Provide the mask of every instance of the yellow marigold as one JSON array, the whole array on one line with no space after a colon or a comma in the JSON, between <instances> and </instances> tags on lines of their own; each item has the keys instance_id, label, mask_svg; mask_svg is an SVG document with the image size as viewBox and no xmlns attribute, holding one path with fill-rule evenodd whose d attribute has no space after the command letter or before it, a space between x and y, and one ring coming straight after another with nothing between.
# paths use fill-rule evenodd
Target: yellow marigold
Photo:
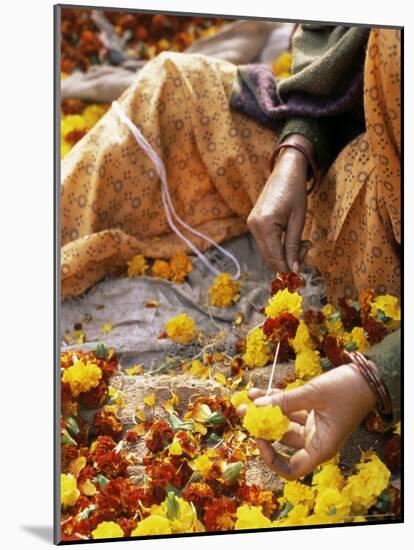
<instances>
[{"instance_id":1,"label":"yellow marigold","mask_svg":"<svg viewBox=\"0 0 414 550\"><path fill-rule=\"evenodd\" d=\"M253 506L245 504L238 507L236 512L237 518L235 525L235 530L250 529L267 528L272 526L271 522L262 512L262 506Z\"/></svg>"},{"instance_id":2,"label":"yellow marigold","mask_svg":"<svg viewBox=\"0 0 414 550\"><path fill-rule=\"evenodd\" d=\"M164 260L155 260L155 261L151 269L151 272L152 276L164 279L169 279L171 274L171 271L170 266L168 262Z\"/></svg>"},{"instance_id":3,"label":"yellow marigold","mask_svg":"<svg viewBox=\"0 0 414 550\"><path fill-rule=\"evenodd\" d=\"M184 533L202 531L203 529L199 521L198 522L196 511L193 505L185 500L170 493L168 497L159 505L155 505L151 506L151 514L157 516L168 518L169 520L172 533Z\"/></svg>"},{"instance_id":4,"label":"yellow marigold","mask_svg":"<svg viewBox=\"0 0 414 550\"><path fill-rule=\"evenodd\" d=\"M296 379L296 380L288 384L284 389L284 391L288 391L296 388L301 386L305 384L305 381L304 381L299 378Z\"/></svg>"},{"instance_id":5,"label":"yellow marigold","mask_svg":"<svg viewBox=\"0 0 414 550\"><path fill-rule=\"evenodd\" d=\"M249 399L247 390L243 390L233 394L231 398L231 401L234 407L236 407L236 408L242 404L250 405L249 404L253 402Z\"/></svg>"},{"instance_id":6,"label":"yellow marigold","mask_svg":"<svg viewBox=\"0 0 414 550\"><path fill-rule=\"evenodd\" d=\"M243 420L243 425L253 437L274 441L280 440L286 432L289 426L289 420L282 412L279 406L271 406L257 407L253 402L247 406L247 410Z\"/></svg>"},{"instance_id":7,"label":"yellow marigold","mask_svg":"<svg viewBox=\"0 0 414 550\"><path fill-rule=\"evenodd\" d=\"M357 474L348 477L346 484L343 490L344 495L350 499L352 506L352 512L355 514L365 514L370 507L374 505L378 497L388 486L391 474L389 470L376 454L372 453L363 457L365 461L360 463L356 466Z\"/></svg>"},{"instance_id":8,"label":"yellow marigold","mask_svg":"<svg viewBox=\"0 0 414 550\"><path fill-rule=\"evenodd\" d=\"M312 481L312 485L320 492L328 488L334 488L340 490L342 489L345 483L345 480L340 469L337 465L329 463L323 466L318 470L314 472Z\"/></svg>"},{"instance_id":9,"label":"yellow marigold","mask_svg":"<svg viewBox=\"0 0 414 550\"><path fill-rule=\"evenodd\" d=\"M288 289L284 289L281 291L277 292L274 296L269 299L265 312L266 316L273 319L277 318L282 313L290 313L299 318L302 313L302 296L297 292L291 293Z\"/></svg>"},{"instance_id":10,"label":"yellow marigold","mask_svg":"<svg viewBox=\"0 0 414 550\"><path fill-rule=\"evenodd\" d=\"M170 521L165 517L158 515L152 515L139 522L136 528L131 532L131 536L142 536L155 535L172 534L172 530Z\"/></svg>"},{"instance_id":11,"label":"yellow marigold","mask_svg":"<svg viewBox=\"0 0 414 550\"><path fill-rule=\"evenodd\" d=\"M394 296L390 295L382 295L375 298L372 303L371 308L371 316L375 317L378 313L378 311L382 311L385 316L390 318L395 321L401 321L401 314L400 307L398 299Z\"/></svg>"},{"instance_id":12,"label":"yellow marigold","mask_svg":"<svg viewBox=\"0 0 414 550\"><path fill-rule=\"evenodd\" d=\"M74 365L66 369L65 370L62 377L62 381L69 384L72 395L76 398L81 392L86 392L98 385L102 375L101 369L95 364L89 361L86 364L82 361L77 361Z\"/></svg>"},{"instance_id":13,"label":"yellow marigold","mask_svg":"<svg viewBox=\"0 0 414 550\"><path fill-rule=\"evenodd\" d=\"M335 522L339 519L342 519L350 516L351 504L349 497L342 493L336 488L325 488L324 490L318 493L315 502L314 512L318 515L332 517L332 521Z\"/></svg>"},{"instance_id":14,"label":"yellow marigold","mask_svg":"<svg viewBox=\"0 0 414 550\"><path fill-rule=\"evenodd\" d=\"M291 505L295 506L299 504L303 504L309 509L313 508L315 497L315 489L304 484L299 481L289 481L284 484L283 498L283 502L287 503L288 501Z\"/></svg>"},{"instance_id":15,"label":"yellow marigold","mask_svg":"<svg viewBox=\"0 0 414 550\"><path fill-rule=\"evenodd\" d=\"M92 531L92 535L93 539L114 538L120 538L124 536L124 532L120 526L116 522L110 521L103 521L97 525L96 529Z\"/></svg>"},{"instance_id":16,"label":"yellow marigold","mask_svg":"<svg viewBox=\"0 0 414 550\"><path fill-rule=\"evenodd\" d=\"M335 309L332 305L329 303L322 308L322 312L325 317L324 325L330 335L342 339L346 338L346 333L341 320L339 311Z\"/></svg>"},{"instance_id":17,"label":"yellow marigold","mask_svg":"<svg viewBox=\"0 0 414 550\"><path fill-rule=\"evenodd\" d=\"M196 359L192 361L191 366L188 370L187 372L192 375L200 378L204 379L208 378L210 372L210 368L202 363L199 359Z\"/></svg>"},{"instance_id":18,"label":"yellow marigold","mask_svg":"<svg viewBox=\"0 0 414 550\"><path fill-rule=\"evenodd\" d=\"M262 367L267 364L271 356L271 349L261 327L257 327L249 333L246 339L246 350L243 356L243 359L248 367L254 368L257 367Z\"/></svg>"},{"instance_id":19,"label":"yellow marigold","mask_svg":"<svg viewBox=\"0 0 414 550\"><path fill-rule=\"evenodd\" d=\"M215 279L212 286L209 289L209 300L211 305L220 308L229 308L240 299L240 284L234 281L229 273L220 273Z\"/></svg>"},{"instance_id":20,"label":"yellow marigold","mask_svg":"<svg viewBox=\"0 0 414 550\"><path fill-rule=\"evenodd\" d=\"M74 506L81 492L77 489L77 481L75 477L69 474L61 474L61 504L62 508Z\"/></svg>"},{"instance_id":21,"label":"yellow marigold","mask_svg":"<svg viewBox=\"0 0 414 550\"><path fill-rule=\"evenodd\" d=\"M284 518L277 520L272 523L272 526L277 527L299 526L308 524L309 508L302 503L299 503L291 509L286 518Z\"/></svg>"},{"instance_id":22,"label":"yellow marigold","mask_svg":"<svg viewBox=\"0 0 414 550\"><path fill-rule=\"evenodd\" d=\"M182 313L176 317L172 318L165 323L166 332L169 338L182 344L187 344L195 337L196 333L196 326L194 320L184 313Z\"/></svg>"},{"instance_id":23,"label":"yellow marigold","mask_svg":"<svg viewBox=\"0 0 414 550\"><path fill-rule=\"evenodd\" d=\"M192 271L192 263L188 256L184 253L178 253L170 259L170 273L171 280L177 283L182 283L187 275Z\"/></svg>"},{"instance_id":24,"label":"yellow marigold","mask_svg":"<svg viewBox=\"0 0 414 550\"><path fill-rule=\"evenodd\" d=\"M369 345L366 333L362 327L354 327L351 332L351 341L354 342L357 347L357 350L362 353L366 351L368 349Z\"/></svg>"},{"instance_id":25,"label":"yellow marigold","mask_svg":"<svg viewBox=\"0 0 414 550\"><path fill-rule=\"evenodd\" d=\"M401 421L397 422L394 428L395 428L393 433L398 434L396 435L401 435L401 422L399 422Z\"/></svg>"},{"instance_id":26,"label":"yellow marigold","mask_svg":"<svg viewBox=\"0 0 414 550\"><path fill-rule=\"evenodd\" d=\"M143 255L139 254L139 255L134 256L131 260L127 262L128 268L128 276L131 277L141 276L144 275L148 267L147 261Z\"/></svg>"},{"instance_id":27,"label":"yellow marigold","mask_svg":"<svg viewBox=\"0 0 414 550\"><path fill-rule=\"evenodd\" d=\"M87 106L83 111L82 116L88 128L92 128L105 113L107 110L106 106L96 104L92 104Z\"/></svg>"},{"instance_id":28,"label":"yellow marigold","mask_svg":"<svg viewBox=\"0 0 414 550\"><path fill-rule=\"evenodd\" d=\"M309 349L300 353L296 356L295 365L295 372L298 377L305 380L308 380L320 374L321 374L322 370L320 364L319 351L309 350Z\"/></svg>"},{"instance_id":29,"label":"yellow marigold","mask_svg":"<svg viewBox=\"0 0 414 550\"><path fill-rule=\"evenodd\" d=\"M194 460L190 463L190 466L202 476L202 478L206 478L213 465L213 463L206 454L202 454L199 456Z\"/></svg>"},{"instance_id":30,"label":"yellow marigold","mask_svg":"<svg viewBox=\"0 0 414 550\"><path fill-rule=\"evenodd\" d=\"M181 456L183 453L183 449L179 441L177 440L175 441L173 441L169 448L169 454L175 456Z\"/></svg>"},{"instance_id":31,"label":"yellow marigold","mask_svg":"<svg viewBox=\"0 0 414 550\"><path fill-rule=\"evenodd\" d=\"M299 325L297 329L296 334L294 338L290 340L290 342L296 354L300 353L303 351L310 349L315 349L315 346L310 335L308 328L306 324L303 320L300 320Z\"/></svg>"}]
</instances>

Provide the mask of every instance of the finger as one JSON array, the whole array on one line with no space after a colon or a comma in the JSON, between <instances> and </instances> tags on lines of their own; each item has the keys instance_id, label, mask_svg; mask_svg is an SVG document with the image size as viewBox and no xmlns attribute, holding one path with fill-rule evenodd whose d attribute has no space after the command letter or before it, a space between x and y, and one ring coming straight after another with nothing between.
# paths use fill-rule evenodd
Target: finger
<instances>
[{"instance_id":1,"label":"finger","mask_svg":"<svg viewBox=\"0 0 414 550\"><path fill-rule=\"evenodd\" d=\"M299 411L287 414L288 418L292 421L304 426L306 423L308 419L308 411L304 410L303 411Z\"/></svg>"},{"instance_id":2,"label":"finger","mask_svg":"<svg viewBox=\"0 0 414 550\"><path fill-rule=\"evenodd\" d=\"M304 426L294 422L290 422L288 430L280 441L282 444L295 449L300 449L304 447L305 443L305 435Z\"/></svg>"},{"instance_id":3,"label":"finger","mask_svg":"<svg viewBox=\"0 0 414 550\"><path fill-rule=\"evenodd\" d=\"M259 397L267 395L266 394L266 390L257 388L251 388L248 392L248 397L253 401Z\"/></svg>"},{"instance_id":4,"label":"finger","mask_svg":"<svg viewBox=\"0 0 414 550\"><path fill-rule=\"evenodd\" d=\"M276 272L285 272L289 270L285 255L285 249L282 242L283 228L278 224L269 227L264 238L268 252L267 264L270 269Z\"/></svg>"},{"instance_id":5,"label":"finger","mask_svg":"<svg viewBox=\"0 0 414 550\"><path fill-rule=\"evenodd\" d=\"M244 417L246 413L247 409L247 405L245 404L240 404L236 409L237 414L241 417Z\"/></svg>"},{"instance_id":6,"label":"finger","mask_svg":"<svg viewBox=\"0 0 414 550\"><path fill-rule=\"evenodd\" d=\"M301 237L304 225L305 218L304 211L300 210L294 210L291 216L286 230L285 245L285 250L286 260L290 270L299 273L299 254L301 243Z\"/></svg>"},{"instance_id":7,"label":"finger","mask_svg":"<svg viewBox=\"0 0 414 550\"><path fill-rule=\"evenodd\" d=\"M257 439L257 446L260 453L262 459L267 467L283 478L290 480L291 478L290 466L289 461L289 457L286 457L275 451L273 447L270 442L262 439Z\"/></svg>"},{"instance_id":8,"label":"finger","mask_svg":"<svg viewBox=\"0 0 414 550\"><path fill-rule=\"evenodd\" d=\"M295 412L306 410L310 410L314 408L314 402L311 391L309 389L309 383L288 391L281 391L268 396L260 397L254 401L257 406L270 405L279 406L284 414L288 415Z\"/></svg>"},{"instance_id":9,"label":"finger","mask_svg":"<svg viewBox=\"0 0 414 550\"><path fill-rule=\"evenodd\" d=\"M299 264L302 264L306 257L309 251L313 248L313 244L311 241L307 240L302 240L301 243L299 254Z\"/></svg>"}]
</instances>

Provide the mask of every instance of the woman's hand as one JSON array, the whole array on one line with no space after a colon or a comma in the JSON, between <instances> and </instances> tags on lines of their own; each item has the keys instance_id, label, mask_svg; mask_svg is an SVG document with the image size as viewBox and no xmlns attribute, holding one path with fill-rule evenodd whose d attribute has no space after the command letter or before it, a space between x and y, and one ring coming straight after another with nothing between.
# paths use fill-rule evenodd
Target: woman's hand
<instances>
[{"instance_id":1,"label":"woman's hand","mask_svg":"<svg viewBox=\"0 0 414 550\"><path fill-rule=\"evenodd\" d=\"M376 404L376 397L364 378L353 365L342 365L317 377L300 387L288 391L276 390L267 398L264 391L257 389L250 390L249 396L257 406L279 405L283 413L290 418L290 426L281 443L297 450L290 458L277 453L269 441L257 439L258 448L265 464L279 475L289 480L298 479L308 474L321 463L331 458L338 452L355 429ZM237 410L242 416L245 412L246 406L241 405Z\"/></svg>"},{"instance_id":2,"label":"woman's hand","mask_svg":"<svg viewBox=\"0 0 414 550\"><path fill-rule=\"evenodd\" d=\"M307 196L306 189L308 162L301 152L293 148L287 148L281 150L277 158L273 171L261 193L247 220L248 227L255 239L261 254L267 266L274 271L299 271L299 266L311 246L309 241L301 241L301 235L304 227L307 204ZM313 154L313 144L305 137L298 134L291 134L283 143L293 142L297 143ZM282 239L283 233L285 233L284 243Z\"/></svg>"}]
</instances>

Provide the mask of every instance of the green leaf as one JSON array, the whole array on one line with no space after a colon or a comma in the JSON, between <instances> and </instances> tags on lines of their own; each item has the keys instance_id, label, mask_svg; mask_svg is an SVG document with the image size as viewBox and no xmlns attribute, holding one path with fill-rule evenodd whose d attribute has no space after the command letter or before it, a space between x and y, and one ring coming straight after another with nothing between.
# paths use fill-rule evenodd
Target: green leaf
<instances>
[{"instance_id":1,"label":"green leaf","mask_svg":"<svg viewBox=\"0 0 414 550\"><path fill-rule=\"evenodd\" d=\"M218 425L222 423L225 419L224 415L220 412L214 412L216 413L212 413L207 419L206 422L207 424Z\"/></svg>"},{"instance_id":2,"label":"green leaf","mask_svg":"<svg viewBox=\"0 0 414 550\"><path fill-rule=\"evenodd\" d=\"M108 479L104 476L105 475L99 474L91 480L93 484L94 483L98 483L101 490L109 483L109 479Z\"/></svg>"},{"instance_id":3,"label":"green leaf","mask_svg":"<svg viewBox=\"0 0 414 550\"><path fill-rule=\"evenodd\" d=\"M221 440L220 436L218 436L215 432L211 432L207 440L209 443L216 444L220 442Z\"/></svg>"},{"instance_id":4,"label":"green leaf","mask_svg":"<svg viewBox=\"0 0 414 550\"><path fill-rule=\"evenodd\" d=\"M194 423L191 421L183 421L173 414L171 414L169 419L169 423L173 430L176 431L192 431L194 427Z\"/></svg>"},{"instance_id":5,"label":"green leaf","mask_svg":"<svg viewBox=\"0 0 414 550\"><path fill-rule=\"evenodd\" d=\"M176 519L179 515L180 510L180 506L179 502L176 497L175 493L173 491L169 491L167 495L167 515L168 519L172 520Z\"/></svg>"},{"instance_id":6,"label":"green leaf","mask_svg":"<svg viewBox=\"0 0 414 550\"><path fill-rule=\"evenodd\" d=\"M341 319L341 313L339 311L335 311L333 314L328 317L328 321L331 323L332 323Z\"/></svg>"},{"instance_id":7,"label":"green leaf","mask_svg":"<svg viewBox=\"0 0 414 550\"><path fill-rule=\"evenodd\" d=\"M327 357L324 357L321 361L321 368L324 370L328 369L328 368L332 367L332 363L330 361Z\"/></svg>"},{"instance_id":8,"label":"green leaf","mask_svg":"<svg viewBox=\"0 0 414 550\"><path fill-rule=\"evenodd\" d=\"M282 511L278 518L278 519L282 519L286 517L293 508L293 505L289 502L287 502L285 507Z\"/></svg>"},{"instance_id":9,"label":"green leaf","mask_svg":"<svg viewBox=\"0 0 414 550\"><path fill-rule=\"evenodd\" d=\"M65 420L66 425L69 431L75 435L77 435L80 431L80 429L76 421L73 417L66 417Z\"/></svg>"},{"instance_id":10,"label":"green leaf","mask_svg":"<svg viewBox=\"0 0 414 550\"><path fill-rule=\"evenodd\" d=\"M244 464L240 461L229 464L226 468L223 473L223 479L228 483L233 483L239 476L241 472L243 465Z\"/></svg>"},{"instance_id":11,"label":"green leaf","mask_svg":"<svg viewBox=\"0 0 414 550\"><path fill-rule=\"evenodd\" d=\"M99 343L96 348L95 353L96 357L103 359L107 359L108 353L108 352L104 344L103 343Z\"/></svg>"},{"instance_id":12,"label":"green leaf","mask_svg":"<svg viewBox=\"0 0 414 550\"><path fill-rule=\"evenodd\" d=\"M346 351L355 351L357 350L357 346L354 341L350 341L345 344Z\"/></svg>"},{"instance_id":13,"label":"green leaf","mask_svg":"<svg viewBox=\"0 0 414 550\"><path fill-rule=\"evenodd\" d=\"M335 506L331 506L329 509L328 514L328 516L332 516L336 514L337 510Z\"/></svg>"},{"instance_id":14,"label":"green leaf","mask_svg":"<svg viewBox=\"0 0 414 550\"><path fill-rule=\"evenodd\" d=\"M73 445L77 446L78 445L76 441L72 438L66 429L64 429L62 430L61 439L61 443L64 444Z\"/></svg>"}]
</instances>

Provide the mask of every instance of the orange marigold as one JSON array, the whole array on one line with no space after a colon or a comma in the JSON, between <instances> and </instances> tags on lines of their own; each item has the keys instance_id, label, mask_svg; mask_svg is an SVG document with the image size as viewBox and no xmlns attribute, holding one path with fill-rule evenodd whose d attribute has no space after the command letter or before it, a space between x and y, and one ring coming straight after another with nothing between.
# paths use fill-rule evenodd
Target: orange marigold
<instances>
[{"instance_id":1,"label":"orange marigold","mask_svg":"<svg viewBox=\"0 0 414 550\"><path fill-rule=\"evenodd\" d=\"M155 260L155 261L151 269L151 273L153 277L156 277L169 280L171 274L171 270L170 266L168 262L164 260Z\"/></svg>"},{"instance_id":2,"label":"orange marigold","mask_svg":"<svg viewBox=\"0 0 414 550\"><path fill-rule=\"evenodd\" d=\"M171 273L170 276L171 280L177 283L182 283L187 275L192 271L192 263L189 257L184 253L179 253L171 257L169 264Z\"/></svg>"}]
</instances>

